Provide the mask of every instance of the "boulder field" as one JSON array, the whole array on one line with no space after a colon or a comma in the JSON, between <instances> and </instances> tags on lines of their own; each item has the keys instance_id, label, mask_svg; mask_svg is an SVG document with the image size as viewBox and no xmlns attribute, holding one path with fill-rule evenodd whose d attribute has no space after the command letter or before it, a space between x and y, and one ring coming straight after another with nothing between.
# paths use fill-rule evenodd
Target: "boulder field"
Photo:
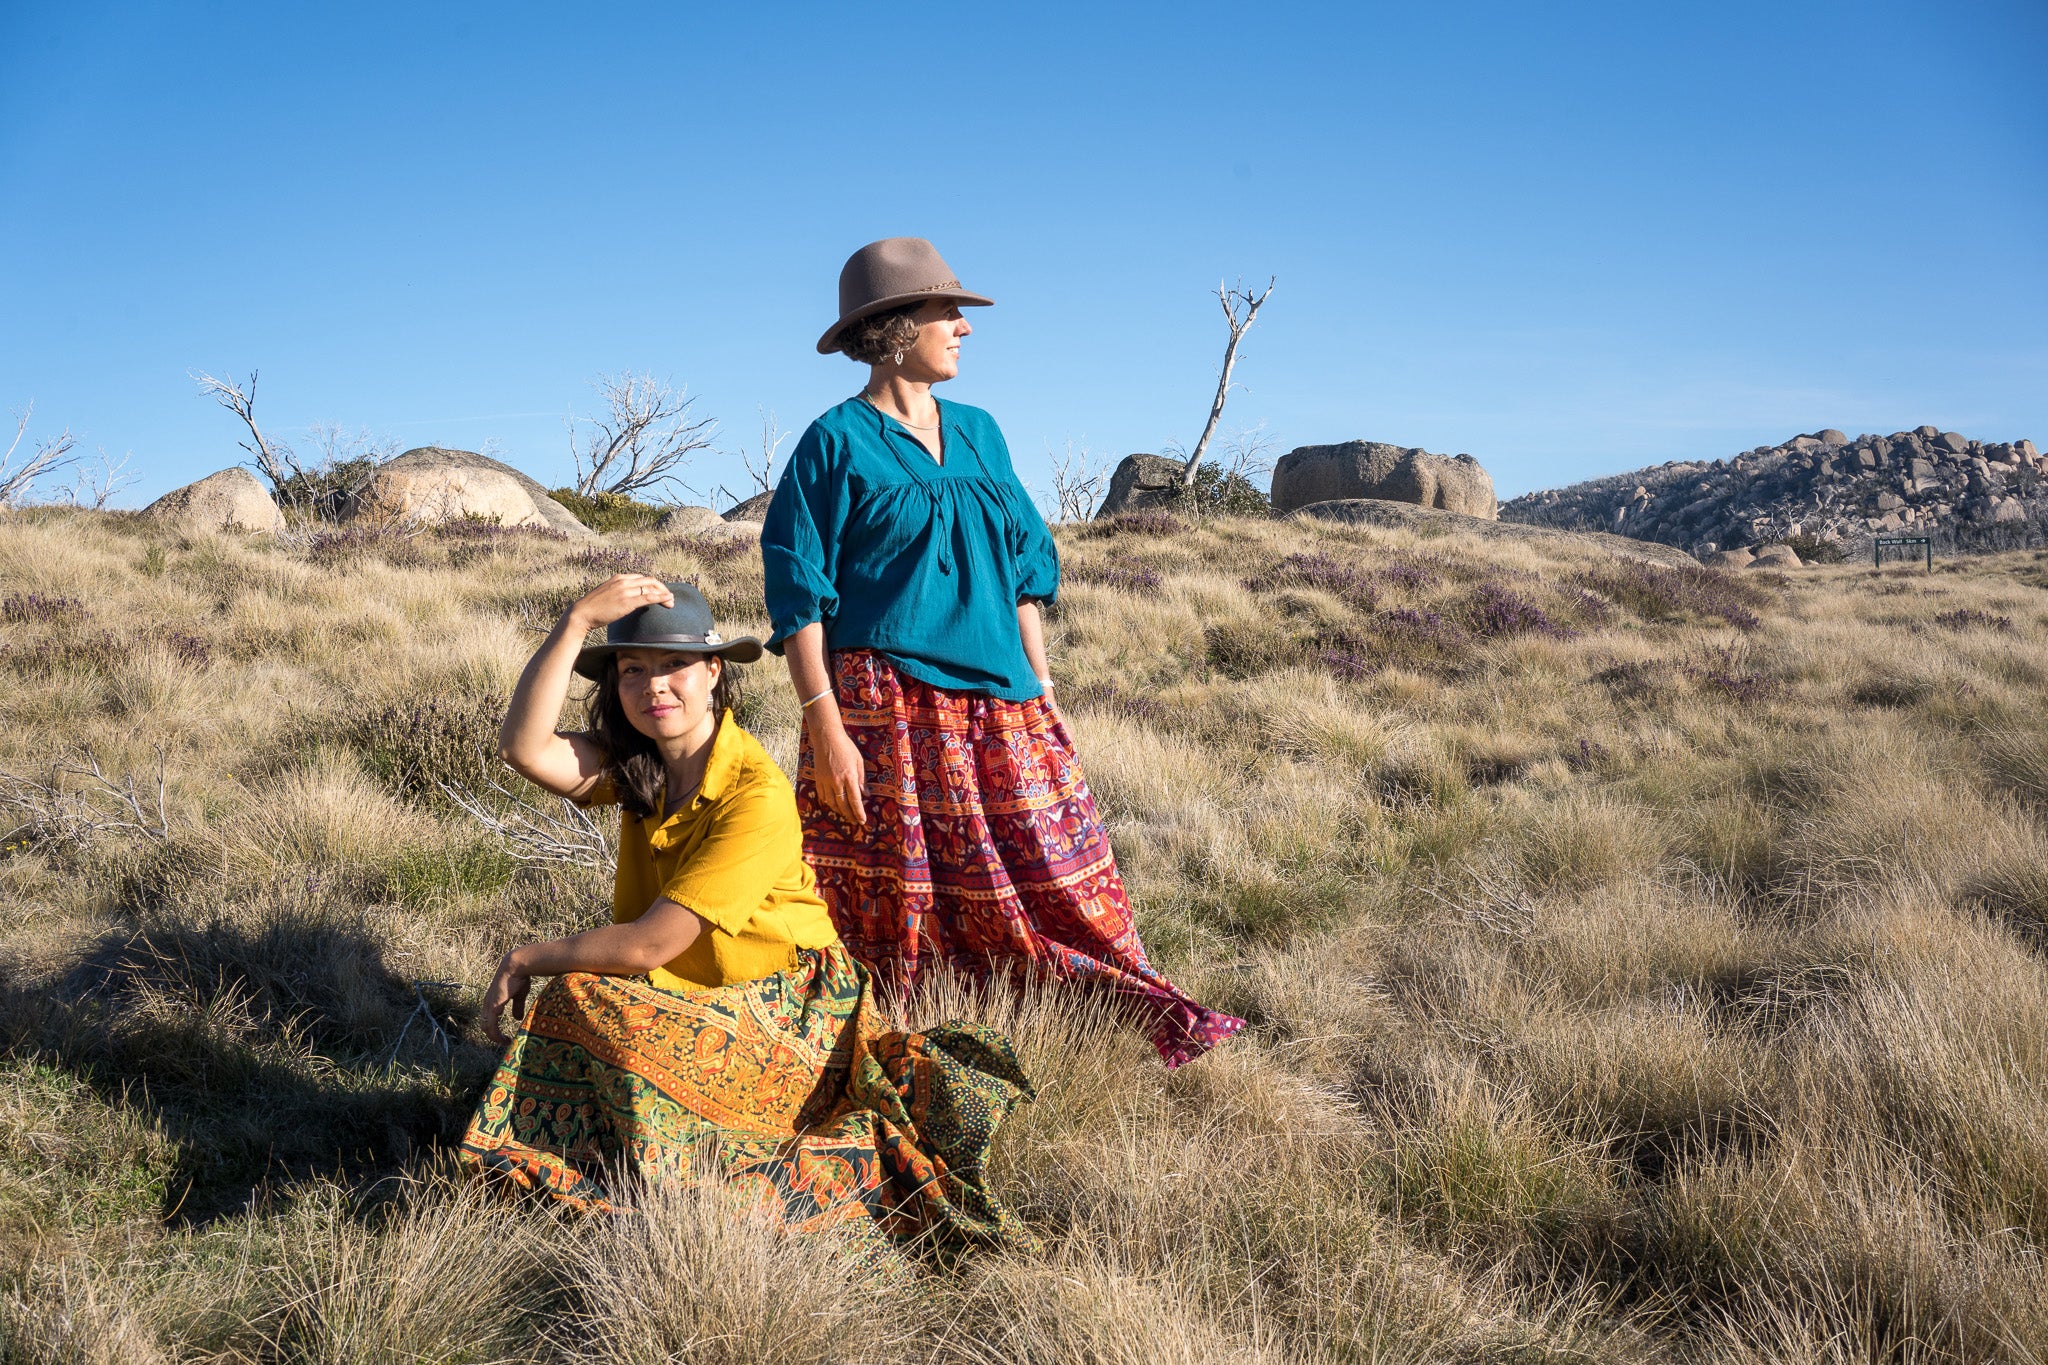
<instances>
[{"instance_id":1,"label":"boulder field","mask_svg":"<svg viewBox=\"0 0 2048 1365\"><path fill-rule=\"evenodd\" d=\"M1849 437L1839 429L1824 429L1724 459L1701 462L1678 461L1518 497L1500 507L1503 520L1577 531L1601 531L1683 547L1705 557L1745 547L1760 550L1799 536L1834 544L1851 557L1867 556L1874 536L1926 534L1943 553L2005 550L2048 543L2048 463L2030 440L1988 443L1930 425L1891 434Z\"/></svg>"}]
</instances>

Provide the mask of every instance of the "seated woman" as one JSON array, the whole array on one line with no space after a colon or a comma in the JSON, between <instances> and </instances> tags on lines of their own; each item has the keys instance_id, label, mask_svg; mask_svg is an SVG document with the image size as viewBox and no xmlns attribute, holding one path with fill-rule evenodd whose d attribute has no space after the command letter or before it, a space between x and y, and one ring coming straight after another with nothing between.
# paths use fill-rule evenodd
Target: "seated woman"
<instances>
[{"instance_id":1,"label":"seated woman","mask_svg":"<svg viewBox=\"0 0 2048 1365\"><path fill-rule=\"evenodd\" d=\"M579 1207L612 1209L636 1180L689 1179L711 1167L807 1229L870 1217L889 1233L1008 1243L1019 1234L981 1184L981 1166L996 1125L1032 1089L1001 1034L959 1023L915 1035L888 1031L874 1009L867 972L841 946L802 850L792 784L730 713L731 664L759 657L758 640L722 638L696 587L621 574L571 605L525 668L500 733L504 760L539 786L580 803L622 806L612 924L506 953L482 1005L486 1030L506 1051L460 1147L463 1162ZM587 732L556 732L572 670L596 681ZM499 1021L506 1007L521 1024L508 1040ZM529 981L552 976L527 1012ZM606 625L604 644L582 647L587 632Z\"/></svg>"}]
</instances>

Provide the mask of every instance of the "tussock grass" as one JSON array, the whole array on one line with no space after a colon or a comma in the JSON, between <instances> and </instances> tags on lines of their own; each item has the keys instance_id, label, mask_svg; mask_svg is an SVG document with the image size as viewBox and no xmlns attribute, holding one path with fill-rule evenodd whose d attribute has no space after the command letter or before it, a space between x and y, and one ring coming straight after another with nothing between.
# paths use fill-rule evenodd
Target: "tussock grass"
<instances>
[{"instance_id":1,"label":"tussock grass","mask_svg":"<svg viewBox=\"0 0 2048 1365\"><path fill-rule=\"evenodd\" d=\"M621 562L697 581L735 629L761 631L758 555L741 541L622 532L592 553L540 534L373 535L295 547L167 532L129 517L45 510L0 521L0 771L34 777L85 751L116 777L167 763L169 839L8 844L0 878L0 1359L28 1361L1471 1361L2041 1361L2048 1318L2048 580L2025 554L1957 563L1935 576L1844 567L1744 578L1627 566L1588 546L1292 523L1154 518L1060 533L1071 585L1049 624L1063 701L1157 960L1197 995L1253 1021L1225 1051L1171 1075L1094 1000L938 983L905 1006L907 1024L972 1017L1011 1031L1042 1089L1001 1136L991 1177L1041 1240L1037 1251L859 1269L850 1243L784 1235L706 1188L659 1191L631 1218L579 1220L492 1198L451 1176L446 1156L493 1061L474 1023L477 996L506 945L600 921L609 884L589 869L520 862L439 786L511 812L489 749L501 698L559 606ZM798 711L769 670L754 670L743 717L792 766Z\"/></svg>"}]
</instances>

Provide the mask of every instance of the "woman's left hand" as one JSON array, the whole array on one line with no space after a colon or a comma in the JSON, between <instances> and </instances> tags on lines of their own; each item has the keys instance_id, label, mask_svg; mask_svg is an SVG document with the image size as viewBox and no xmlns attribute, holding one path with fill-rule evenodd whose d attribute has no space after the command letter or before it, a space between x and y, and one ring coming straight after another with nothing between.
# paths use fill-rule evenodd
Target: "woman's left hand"
<instances>
[{"instance_id":1,"label":"woman's left hand","mask_svg":"<svg viewBox=\"0 0 2048 1365\"><path fill-rule=\"evenodd\" d=\"M524 1019L530 976L515 964L516 950L503 958L483 1002L483 1020L486 1033L495 1046L504 1047L512 1038L500 1028L500 1015L509 1005L515 1022Z\"/></svg>"}]
</instances>

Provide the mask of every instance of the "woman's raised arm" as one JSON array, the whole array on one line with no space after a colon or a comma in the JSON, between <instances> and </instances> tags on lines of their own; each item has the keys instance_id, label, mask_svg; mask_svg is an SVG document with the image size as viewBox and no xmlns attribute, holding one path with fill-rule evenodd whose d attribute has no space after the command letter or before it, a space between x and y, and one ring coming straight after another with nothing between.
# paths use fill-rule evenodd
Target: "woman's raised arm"
<instances>
[{"instance_id":1,"label":"woman's raised arm","mask_svg":"<svg viewBox=\"0 0 2048 1365\"><path fill-rule=\"evenodd\" d=\"M673 596L662 582L645 574L616 575L570 606L523 669L500 730L500 757L517 772L545 790L576 800L587 796L601 778L605 755L597 745L581 735L560 733L557 728L576 660L588 632L648 605L673 605Z\"/></svg>"}]
</instances>

